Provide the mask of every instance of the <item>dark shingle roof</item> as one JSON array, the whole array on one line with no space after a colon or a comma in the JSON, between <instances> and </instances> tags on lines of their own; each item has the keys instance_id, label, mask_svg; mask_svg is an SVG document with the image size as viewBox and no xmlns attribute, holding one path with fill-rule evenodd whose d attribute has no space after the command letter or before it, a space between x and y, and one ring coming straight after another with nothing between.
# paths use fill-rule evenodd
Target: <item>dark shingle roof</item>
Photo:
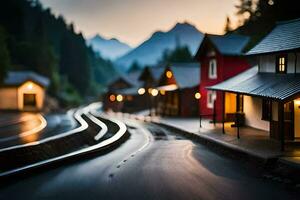
<instances>
[{"instance_id":1,"label":"dark shingle roof","mask_svg":"<svg viewBox=\"0 0 300 200\"><path fill-rule=\"evenodd\" d=\"M264 98L270 98L275 100L284 101L300 93L300 74L286 74L264 73L258 73L258 68L254 67L234 77L214 86L208 87L208 89L213 90L232 92L253 96L256 96Z\"/></svg>"},{"instance_id":2,"label":"dark shingle roof","mask_svg":"<svg viewBox=\"0 0 300 200\"><path fill-rule=\"evenodd\" d=\"M8 72L7 76L4 81L4 85L11 86L20 85L29 80L33 81L39 84L44 87L47 87L50 83L49 79L43 76L31 71L12 71Z\"/></svg>"},{"instance_id":3,"label":"dark shingle roof","mask_svg":"<svg viewBox=\"0 0 300 200\"><path fill-rule=\"evenodd\" d=\"M196 57L198 57L204 49L208 41L209 42L223 55L232 56L239 56L243 55L245 47L247 46L250 40L250 37L236 34L216 35L206 34L202 43L201 43L199 48L195 56Z\"/></svg>"},{"instance_id":4,"label":"dark shingle roof","mask_svg":"<svg viewBox=\"0 0 300 200\"><path fill-rule=\"evenodd\" d=\"M281 22L277 23L276 27L260 42L253 48L246 54L248 55L261 54L268 53L284 51L296 49L300 48L300 17L299 19Z\"/></svg>"},{"instance_id":5,"label":"dark shingle roof","mask_svg":"<svg viewBox=\"0 0 300 200\"><path fill-rule=\"evenodd\" d=\"M170 64L169 67L173 73L178 87L181 88L190 88L199 85L200 81L200 70L199 63L172 63L174 64Z\"/></svg>"},{"instance_id":6,"label":"dark shingle roof","mask_svg":"<svg viewBox=\"0 0 300 200\"><path fill-rule=\"evenodd\" d=\"M250 37L236 34L226 34L226 35L219 36L221 35L209 35L207 36L213 44L218 50L221 54L226 55L242 55L243 53L243 51L247 44L249 43Z\"/></svg>"}]
</instances>

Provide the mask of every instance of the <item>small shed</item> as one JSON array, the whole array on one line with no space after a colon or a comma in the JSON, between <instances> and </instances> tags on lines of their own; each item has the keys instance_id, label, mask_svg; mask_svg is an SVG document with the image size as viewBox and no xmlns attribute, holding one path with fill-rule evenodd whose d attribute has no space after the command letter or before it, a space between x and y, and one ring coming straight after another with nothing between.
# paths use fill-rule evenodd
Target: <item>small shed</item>
<instances>
[{"instance_id":1,"label":"small shed","mask_svg":"<svg viewBox=\"0 0 300 200\"><path fill-rule=\"evenodd\" d=\"M50 82L49 79L34 72L28 71L10 71L7 75L0 87L0 110L8 110L31 111L37 111L42 109L44 105L45 95L45 91L48 86Z\"/></svg>"}]
</instances>

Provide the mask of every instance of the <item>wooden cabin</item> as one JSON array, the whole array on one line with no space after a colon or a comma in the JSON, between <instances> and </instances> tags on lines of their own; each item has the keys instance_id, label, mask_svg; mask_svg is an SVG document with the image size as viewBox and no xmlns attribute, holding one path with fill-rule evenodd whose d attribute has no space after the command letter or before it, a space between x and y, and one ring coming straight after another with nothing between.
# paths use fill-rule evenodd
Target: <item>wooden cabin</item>
<instances>
[{"instance_id":1,"label":"wooden cabin","mask_svg":"<svg viewBox=\"0 0 300 200\"><path fill-rule=\"evenodd\" d=\"M43 109L46 91L46 89L49 84L49 79L33 72L27 71L10 71L7 75L3 83L0 87L0 110L7 110L30 111L38 111Z\"/></svg>"},{"instance_id":2,"label":"wooden cabin","mask_svg":"<svg viewBox=\"0 0 300 200\"><path fill-rule=\"evenodd\" d=\"M199 112L198 107L198 99L194 97L196 93L198 93L200 81L200 66L196 63L174 63L168 65L165 69L160 78L159 83L157 89L159 92L155 100L156 113L160 115L167 116L173 116L186 117L197 116Z\"/></svg>"}]
</instances>

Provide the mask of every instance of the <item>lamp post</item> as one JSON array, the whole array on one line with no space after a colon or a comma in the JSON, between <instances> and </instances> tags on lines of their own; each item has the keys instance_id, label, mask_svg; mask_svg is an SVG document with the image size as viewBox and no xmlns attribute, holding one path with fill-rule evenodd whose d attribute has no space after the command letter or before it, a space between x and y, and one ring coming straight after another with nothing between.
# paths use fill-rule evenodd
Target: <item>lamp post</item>
<instances>
[{"instance_id":1,"label":"lamp post","mask_svg":"<svg viewBox=\"0 0 300 200\"><path fill-rule=\"evenodd\" d=\"M201 107L201 102L200 101L201 97L201 93L200 92L196 92L195 95L195 99L198 100L199 115L199 123L201 129L202 127L202 122Z\"/></svg>"}]
</instances>

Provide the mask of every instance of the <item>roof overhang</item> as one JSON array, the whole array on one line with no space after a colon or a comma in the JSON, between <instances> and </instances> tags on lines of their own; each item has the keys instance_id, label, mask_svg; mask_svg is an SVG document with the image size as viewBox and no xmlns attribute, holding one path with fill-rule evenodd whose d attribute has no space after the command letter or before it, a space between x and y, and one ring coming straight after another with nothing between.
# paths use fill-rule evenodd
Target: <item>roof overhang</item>
<instances>
[{"instance_id":1,"label":"roof overhang","mask_svg":"<svg viewBox=\"0 0 300 200\"><path fill-rule=\"evenodd\" d=\"M257 73L244 78L241 76L246 76L245 74L241 74L228 80L213 86L206 88L212 90L235 93L263 98L275 100L276 101L287 102L298 97L300 94L300 74L284 74L262 73Z\"/></svg>"}]
</instances>

